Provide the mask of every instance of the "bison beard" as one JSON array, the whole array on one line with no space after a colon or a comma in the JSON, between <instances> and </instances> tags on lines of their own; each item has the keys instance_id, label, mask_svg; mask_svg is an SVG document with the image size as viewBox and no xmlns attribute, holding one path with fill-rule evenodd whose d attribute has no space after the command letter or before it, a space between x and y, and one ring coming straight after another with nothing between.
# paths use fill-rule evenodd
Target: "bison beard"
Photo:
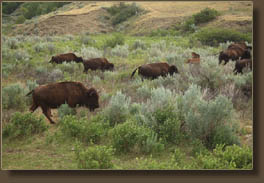
<instances>
[{"instance_id":1,"label":"bison beard","mask_svg":"<svg viewBox=\"0 0 264 183\"><path fill-rule=\"evenodd\" d=\"M94 59L84 60L83 64L84 66L84 72L86 73L89 69L94 70L99 70L97 69L104 71L104 70L108 70L113 71L114 67L114 64L110 63L106 58L92 58Z\"/></svg>"},{"instance_id":2,"label":"bison beard","mask_svg":"<svg viewBox=\"0 0 264 183\"><path fill-rule=\"evenodd\" d=\"M62 54L54 56L52 56L51 61L50 59L49 63L55 63L60 64L65 61L66 62L68 62L75 61L76 63L83 62L83 58L82 57L78 57L73 53L65 53L67 54Z\"/></svg>"},{"instance_id":3,"label":"bison beard","mask_svg":"<svg viewBox=\"0 0 264 183\"><path fill-rule=\"evenodd\" d=\"M78 82L62 82L58 83L48 84L46 85L42 85L29 92L26 96L28 96L32 93L33 103L30 109L33 112L40 106L44 115L45 115L52 125L54 122L51 118L51 108L57 108L61 105L66 103L72 108L76 107L77 105L82 106L84 106L90 109L90 111L94 111L94 109L99 108L99 104L98 102L99 96L97 92L94 88L87 89L82 83Z\"/></svg>"},{"instance_id":4,"label":"bison beard","mask_svg":"<svg viewBox=\"0 0 264 183\"><path fill-rule=\"evenodd\" d=\"M142 80L143 82L143 77L148 78L154 79L160 77L158 76L162 76L164 77L168 75L168 74L173 75L173 73L178 73L178 70L176 66L174 65L170 65L166 63L154 63L150 64L147 64L140 66L133 71L131 75L131 79L132 78L137 70L138 70L138 74L142 76Z\"/></svg>"}]
</instances>

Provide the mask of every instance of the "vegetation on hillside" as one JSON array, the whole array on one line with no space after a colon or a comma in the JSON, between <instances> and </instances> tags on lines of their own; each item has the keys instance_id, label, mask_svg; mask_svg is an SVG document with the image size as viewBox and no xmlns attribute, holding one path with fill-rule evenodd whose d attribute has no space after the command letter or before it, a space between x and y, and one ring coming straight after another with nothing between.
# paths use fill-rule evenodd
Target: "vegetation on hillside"
<instances>
[{"instance_id":1,"label":"vegetation on hillside","mask_svg":"<svg viewBox=\"0 0 264 183\"><path fill-rule=\"evenodd\" d=\"M182 27L173 27L167 30L163 29L155 30L149 35L141 36L130 36L123 33L63 35L57 36L18 35L11 37L4 35L2 41L2 128L3 135L2 152L2 169L9 169L174 169L184 170L193 169L253 169L253 144L252 140L253 108L252 98L253 78L253 72L246 68L243 74L234 75L233 71L235 63L231 61L225 65L218 65L218 58L219 52L225 49L234 41L245 41L248 45L252 44L250 35L237 32L231 29L197 28L197 26L210 21L206 15L219 16L218 12L208 8L192 16L196 27L195 31L183 34ZM61 105L58 109L53 109L52 114L56 124L51 126L42 113L41 109L37 109L34 113L29 113L29 109L32 103L32 96L26 97L26 93L40 85L63 81L77 81L82 83L87 87L93 87L100 91L99 98L100 108L91 113L86 107L71 108L66 104ZM105 57L116 66L114 71L90 71L83 73L83 63L72 63L52 64L48 62L53 55L70 52L87 59L97 57ZM162 61L175 65L180 73L165 77L160 77L154 80L142 80L137 72L131 79L132 71L142 64L153 63ZM137 11L135 4L121 3L107 9L118 24L124 21L129 21L124 12ZM187 59L191 58L192 52L199 53L201 60L200 65L186 64Z\"/></svg>"}]
</instances>

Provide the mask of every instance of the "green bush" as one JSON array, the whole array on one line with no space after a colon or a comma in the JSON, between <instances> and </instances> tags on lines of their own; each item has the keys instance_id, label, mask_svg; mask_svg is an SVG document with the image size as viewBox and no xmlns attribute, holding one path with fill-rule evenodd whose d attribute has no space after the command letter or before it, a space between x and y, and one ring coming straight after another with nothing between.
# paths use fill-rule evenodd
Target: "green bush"
<instances>
[{"instance_id":1,"label":"green bush","mask_svg":"<svg viewBox=\"0 0 264 183\"><path fill-rule=\"evenodd\" d=\"M20 83L16 83L3 87L2 93L3 105L3 109L12 109L10 108L22 110L26 107L26 96L25 98L26 93L24 89Z\"/></svg>"},{"instance_id":2,"label":"green bush","mask_svg":"<svg viewBox=\"0 0 264 183\"><path fill-rule=\"evenodd\" d=\"M86 148L81 148L80 145L76 145L75 148L76 149L75 153L78 165L78 168L83 169L109 169L114 167L114 165L112 161L113 159L114 150L112 147L104 146L93 146Z\"/></svg>"},{"instance_id":3,"label":"green bush","mask_svg":"<svg viewBox=\"0 0 264 183\"><path fill-rule=\"evenodd\" d=\"M153 153L151 154L163 152L165 148L165 145L160 141L162 140L158 139L158 134L152 131L151 131L147 138L142 142L142 144L141 151L146 154L148 154Z\"/></svg>"},{"instance_id":4,"label":"green bush","mask_svg":"<svg viewBox=\"0 0 264 183\"><path fill-rule=\"evenodd\" d=\"M208 154L204 155L202 154L198 155L197 159L198 163L199 166L204 169L251 169L253 168L252 163L253 156L252 149L249 148L245 146L244 147L240 147L236 145L230 146L226 146L224 150L224 145L217 145L215 149L214 148L213 153Z\"/></svg>"},{"instance_id":5,"label":"green bush","mask_svg":"<svg viewBox=\"0 0 264 183\"><path fill-rule=\"evenodd\" d=\"M201 42L202 44L210 46L217 46L220 44L218 43L223 43L229 41L237 42L244 41L251 42L252 40L252 34L250 33L246 34L242 33L232 30L228 29L216 28L209 27L211 28L205 28L199 31L194 34L194 38Z\"/></svg>"},{"instance_id":6,"label":"green bush","mask_svg":"<svg viewBox=\"0 0 264 183\"><path fill-rule=\"evenodd\" d=\"M137 125L134 121L129 120L122 124L119 124L109 131L109 134L112 139L112 143L113 147L118 151L116 152L123 153L130 152L134 149L136 145L140 148L142 147L143 143L144 142L145 142L147 138L150 134L151 130L142 126ZM143 149L146 150L148 149Z\"/></svg>"},{"instance_id":7,"label":"green bush","mask_svg":"<svg viewBox=\"0 0 264 183\"><path fill-rule=\"evenodd\" d=\"M253 153L251 148L245 146L241 147L236 145L229 146L219 145L214 149L213 153L215 156L229 162L233 162L236 168L243 169L252 169L253 157Z\"/></svg>"},{"instance_id":8,"label":"green bush","mask_svg":"<svg viewBox=\"0 0 264 183\"><path fill-rule=\"evenodd\" d=\"M198 13L193 15L194 21L194 22L196 25L199 24L208 22L214 19L219 15L221 14L217 11L217 10L209 8L206 8L202 10Z\"/></svg>"},{"instance_id":9,"label":"green bush","mask_svg":"<svg viewBox=\"0 0 264 183\"><path fill-rule=\"evenodd\" d=\"M91 143L89 142L98 143L103 136L106 132L107 128L103 123L94 121L89 121L85 118L78 119L76 116L69 115L65 115L60 121L60 128L62 132L65 136L73 138L78 140L82 142Z\"/></svg>"},{"instance_id":10,"label":"green bush","mask_svg":"<svg viewBox=\"0 0 264 183\"><path fill-rule=\"evenodd\" d=\"M106 40L103 47L105 48L109 47L113 48L117 46L118 45L123 45L125 41L125 39L123 35L121 34L115 33L117 34L115 34L110 38Z\"/></svg>"},{"instance_id":11,"label":"green bush","mask_svg":"<svg viewBox=\"0 0 264 183\"><path fill-rule=\"evenodd\" d=\"M20 15L16 20L16 24L23 24L25 21L26 20L24 16L22 15Z\"/></svg>"},{"instance_id":12,"label":"green bush","mask_svg":"<svg viewBox=\"0 0 264 183\"><path fill-rule=\"evenodd\" d=\"M182 132L181 131L181 122L179 119L178 115L174 109L173 106L166 106L166 107L158 109L153 113L154 120L156 121L152 127L154 131L159 135L157 136L163 139L167 141L165 142L175 143L179 143L183 136Z\"/></svg>"},{"instance_id":13,"label":"green bush","mask_svg":"<svg viewBox=\"0 0 264 183\"><path fill-rule=\"evenodd\" d=\"M194 32L198 29L197 28L196 26L202 23L205 23L210 21L216 18L219 14L219 12L214 9L208 8L206 8L200 11L200 12L193 15L184 22L181 28L182 28L183 31L188 32Z\"/></svg>"},{"instance_id":14,"label":"green bush","mask_svg":"<svg viewBox=\"0 0 264 183\"><path fill-rule=\"evenodd\" d=\"M12 115L11 120L7 125L3 127L3 137L8 137L12 138L21 137L26 137L43 132L48 128L45 121L43 117L39 117L35 115L37 114L31 113L25 113L25 114L18 112L16 112L16 113Z\"/></svg>"},{"instance_id":15,"label":"green bush","mask_svg":"<svg viewBox=\"0 0 264 183\"><path fill-rule=\"evenodd\" d=\"M120 4L118 5L114 5L106 9L113 17L111 19L113 25L116 25L125 21L129 18L133 16L138 15L136 14L142 12L142 9L137 6L136 3L133 3L129 5L124 3L125 2L120 2Z\"/></svg>"}]
</instances>

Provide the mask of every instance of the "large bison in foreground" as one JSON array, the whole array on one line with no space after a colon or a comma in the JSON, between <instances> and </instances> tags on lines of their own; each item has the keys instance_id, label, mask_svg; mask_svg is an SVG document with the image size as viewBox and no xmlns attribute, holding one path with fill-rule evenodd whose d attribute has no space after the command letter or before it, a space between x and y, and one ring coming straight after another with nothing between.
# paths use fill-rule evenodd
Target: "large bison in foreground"
<instances>
[{"instance_id":1,"label":"large bison in foreground","mask_svg":"<svg viewBox=\"0 0 264 183\"><path fill-rule=\"evenodd\" d=\"M240 59L242 60L237 60L235 65L235 69L233 71L235 74L239 73L243 74L243 70L245 67L249 67L252 71L252 60L250 59Z\"/></svg>"},{"instance_id":2,"label":"large bison in foreground","mask_svg":"<svg viewBox=\"0 0 264 183\"><path fill-rule=\"evenodd\" d=\"M83 62L83 58L82 57L78 57L73 53L65 53L67 54L62 54L54 56L52 56L51 61L50 59L49 63L55 63L60 64L64 62L68 62L75 61L77 63Z\"/></svg>"},{"instance_id":3,"label":"large bison in foreground","mask_svg":"<svg viewBox=\"0 0 264 183\"><path fill-rule=\"evenodd\" d=\"M58 82L60 83L55 83L44 85L42 85L29 92L26 96L28 96L32 93L33 103L30 109L33 112L40 106L44 115L45 115L52 125L54 122L51 118L51 108L57 108L61 105L66 103L72 108L76 107L77 105L80 106L84 106L90 109L90 111L94 111L94 109L99 108L99 96L97 92L94 88L87 89L82 83L78 82Z\"/></svg>"},{"instance_id":4,"label":"large bison in foreground","mask_svg":"<svg viewBox=\"0 0 264 183\"><path fill-rule=\"evenodd\" d=\"M87 72L89 69L94 70L101 70L103 71L108 70L113 71L114 69L114 64L109 62L106 58L91 58L93 59L85 60L83 62L84 68L84 72Z\"/></svg>"},{"instance_id":5,"label":"large bison in foreground","mask_svg":"<svg viewBox=\"0 0 264 183\"><path fill-rule=\"evenodd\" d=\"M251 54L250 53L251 47L246 45L244 42L240 42L242 43L234 43L228 46L229 47L225 50L220 52L219 55L219 63L220 65L223 59L225 61L224 65L225 64L231 59L233 61L237 60L241 58L242 59L249 59L251 58Z\"/></svg>"},{"instance_id":6,"label":"large bison in foreground","mask_svg":"<svg viewBox=\"0 0 264 183\"><path fill-rule=\"evenodd\" d=\"M173 75L174 73L178 73L178 70L176 66L175 65L171 65L171 67L168 63L162 62L158 63L154 63L142 65L135 69L132 73L131 78L133 77L136 71L137 70L138 70L138 74L141 75L143 81L143 77L153 79L158 78L160 76L164 76L162 77L169 75L167 74Z\"/></svg>"}]
</instances>

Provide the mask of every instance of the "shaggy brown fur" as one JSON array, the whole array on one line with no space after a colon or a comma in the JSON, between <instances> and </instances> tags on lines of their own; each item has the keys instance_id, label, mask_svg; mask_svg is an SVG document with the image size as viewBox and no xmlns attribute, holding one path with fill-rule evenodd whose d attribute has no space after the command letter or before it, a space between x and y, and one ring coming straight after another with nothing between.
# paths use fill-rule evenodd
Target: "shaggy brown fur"
<instances>
[{"instance_id":1,"label":"shaggy brown fur","mask_svg":"<svg viewBox=\"0 0 264 183\"><path fill-rule=\"evenodd\" d=\"M84 60L83 64L84 66L84 72L87 72L89 69L94 70L98 70L98 69L103 71L105 70L109 70L113 71L114 67L114 64L110 63L106 58L92 58L94 59Z\"/></svg>"},{"instance_id":2,"label":"shaggy brown fur","mask_svg":"<svg viewBox=\"0 0 264 183\"><path fill-rule=\"evenodd\" d=\"M50 122L50 123L54 124L54 121L49 117L53 116L51 114L51 108L57 108L61 105L66 103L70 106L68 107L74 108L78 105L80 106L84 106L90 109L90 111L94 111L94 109L99 108L99 96L97 92L94 88L87 89L82 83L78 82L58 82L60 83L55 83L44 85L42 85L29 92L26 96L29 96L32 92L33 103L30 109L33 112L40 106L44 115L45 115Z\"/></svg>"},{"instance_id":3,"label":"shaggy brown fur","mask_svg":"<svg viewBox=\"0 0 264 183\"><path fill-rule=\"evenodd\" d=\"M235 65L235 69L232 71L236 74L239 73L243 74L243 68L248 67L250 67L251 71L252 69L252 60L250 59L240 59L242 60L237 60Z\"/></svg>"},{"instance_id":4,"label":"shaggy brown fur","mask_svg":"<svg viewBox=\"0 0 264 183\"><path fill-rule=\"evenodd\" d=\"M65 61L66 62L68 62L75 61L76 63L83 62L83 61L82 57L78 57L73 53L65 53L67 54L62 54L54 56L52 56L51 61L50 59L49 63L55 63L60 64Z\"/></svg>"},{"instance_id":5,"label":"shaggy brown fur","mask_svg":"<svg viewBox=\"0 0 264 183\"><path fill-rule=\"evenodd\" d=\"M251 47L246 45L244 42L240 42L242 43L234 43L228 46L229 47L225 50L220 52L219 57L219 63L220 65L223 59L225 61L224 65L225 64L231 59L233 61L240 59L238 58L245 59L250 59L251 57L250 51Z\"/></svg>"},{"instance_id":6,"label":"shaggy brown fur","mask_svg":"<svg viewBox=\"0 0 264 183\"><path fill-rule=\"evenodd\" d=\"M131 76L131 78L133 77L136 71L137 70L138 70L138 74L141 75L143 81L143 77L148 78L154 79L160 76L167 76L168 74L173 75L173 73L178 73L178 70L176 66L175 65L171 65L171 67L168 63L162 62L158 63L155 63L147 64L140 66L134 70Z\"/></svg>"}]
</instances>

